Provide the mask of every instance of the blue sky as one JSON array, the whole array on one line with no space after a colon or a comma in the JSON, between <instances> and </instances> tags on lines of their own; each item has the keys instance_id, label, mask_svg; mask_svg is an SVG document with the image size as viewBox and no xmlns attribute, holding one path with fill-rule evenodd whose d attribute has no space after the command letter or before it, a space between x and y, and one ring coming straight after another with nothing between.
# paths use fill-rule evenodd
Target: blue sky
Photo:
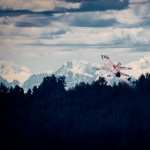
<instances>
[{"instance_id":1,"label":"blue sky","mask_svg":"<svg viewBox=\"0 0 150 150\"><path fill-rule=\"evenodd\" d=\"M65 62L69 60L85 60L94 63L98 63L100 54L107 54L111 56L114 61L122 61L126 64L133 61L137 60L142 57L150 55L150 8L150 1L140 0L64 0L22 0L0 0L0 64L5 64L3 68L5 75L8 79L14 79L24 80L32 73L54 71ZM15 13L16 10L29 10L35 12L29 14L23 13ZM16 72L12 67L20 68L20 74L17 76ZM44 11L50 11L50 13L46 15ZM12 10L11 14L7 11L11 9Z\"/></svg>"}]
</instances>

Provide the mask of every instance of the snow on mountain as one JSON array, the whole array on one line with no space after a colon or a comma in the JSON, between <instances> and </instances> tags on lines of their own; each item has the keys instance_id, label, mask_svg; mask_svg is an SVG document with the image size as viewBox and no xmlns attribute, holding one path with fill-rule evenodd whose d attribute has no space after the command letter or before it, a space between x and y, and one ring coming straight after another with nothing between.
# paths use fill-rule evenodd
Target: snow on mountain
<instances>
[{"instance_id":1,"label":"snow on mountain","mask_svg":"<svg viewBox=\"0 0 150 150\"><path fill-rule=\"evenodd\" d=\"M100 77L104 77L108 83L108 85L114 86L112 85L116 84L116 85L120 82L124 82L129 83L129 81L125 79L121 78L118 78L114 75L102 70L98 71L95 69L99 66L83 61L78 62L76 61L68 61L60 67L57 71L52 74L54 74L58 77L61 76L65 76L66 83L66 87L67 89L70 88L75 87L75 85L80 83L83 82L88 83L92 83L92 82L97 80ZM36 74L38 75L33 75L29 77L29 79L24 82L23 87L26 91L27 90L30 88L34 88L32 87L37 86L41 84L44 78L45 77L51 74Z\"/></svg>"},{"instance_id":2,"label":"snow on mountain","mask_svg":"<svg viewBox=\"0 0 150 150\"><path fill-rule=\"evenodd\" d=\"M150 73L150 56L146 56L136 61L134 61L128 64L127 66L132 67L132 70L124 71L124 72L129 74L130 76L131 74L131 79L129 82L126 78L120 77L122 78L119 78L112 74L108 72L101 70L97 71L96 68L99 66L83 61L69 61L64 64L55 72L53 72L57 77L61 76L65 76L66 82L66 89L71 88L78 84L82 82L88 83L92 83L92 82L97 80L100 77L104 77L108 84L109 85L114 86L112 85L117 85L118 83L123 82L130 84L131 84L131 82L138 78L141 74ZM22 86L25 90L26 92L29 88L31 89L35 86L39 86L42 82L44 78L51 75L51 73L42 73L40 74L36 74L32 75L24 82ZM20 84L17 80L10 82L9 82L3 78L3 76L0 77L0 82L7 86L8 87L12 86L13 87L16 85L20 85ZM3 72L3 66L1 66L1 74L5 74L5 72Z\"/></svg>"},{"instance_id":3,"label":"snow on mountain","mask_svg":"<svg viewBox=\"0 0 150 150\"><path fill-rule=\"evenodd\" d=\"M7 87L10 87L10 85L8 81L6 80L1 76L0 77L0 84L2 84Z\"/></svg>"},{"instance_id":4,"label":"snow on mountain","mask_svg":"<svg viewBox=\"0 0 150 150\"><path fill-rule=\"evenodd\" d=\"M14 80L11 82L9 82L10 86L13 87L17 86L21 86L21 84L18 80Z\"/></svg>"},{"instance_id":5,"label":"snow on mountain","mask_svg":"<svg viewBox=\"0 0 150 150\"><path fill-rule=\"evenodd\" d=\"M62 65L56 72L52 73L54 74L58 77L61 76L65 76L66 82L66 87L69 88L73 87L81 82L86 82L90 83L96 79L97 75L96 76L96 71L95 67L90 64L86 62L73 62L69 61ZM44 78L44 77L49 76L52 74L48 74L44 73L46 74L35 74L31 76L24 82L23 87L26 90L31 89L35 86L39 86L42 82Z\"/></svg>"},{"instance_id":6,"label":"snow on mountain","mask_svg":"<svg viewBox=\"0 0 150 150\"><path fill-rule=\"evenodd\" d=\"M26 92L28 89L31 89L35 86L39 86L42 82L45 76L46 77L50 75L51 74L46 73L42 73L40 74L36 74L32 75L24 82L22 87L23 87Z\"/></svg>"},{"instance_id":7,"label":"snow on mountain","mask_svg":"<svg viewBox=\"0 0 150 150\"><path fill-rule=\"evenodd\" d=\"M61 67L54 73L57 76L65 76L66 80L66 84L67 88L70 88L75 86L75 85L80 83L81 82L90 83L96 79L97 78L96 69L94 66L87 62L83 61L79 62L73 61L69 61L66 63Z\"/></svg>"},{"instance_id":8,"label":"snow on mountain","mask_svg":"<svg viewBox=\"0 0 150 150\"><path fill-rule=\"evenodd\" d=\"M20 85L20 82L16 80L15 80L11 82L8 81L1 76L0 77L0 84L2 84L7 87L10 88L11 87L15 87L16 85Z\"/></svg>"}]
</instances>

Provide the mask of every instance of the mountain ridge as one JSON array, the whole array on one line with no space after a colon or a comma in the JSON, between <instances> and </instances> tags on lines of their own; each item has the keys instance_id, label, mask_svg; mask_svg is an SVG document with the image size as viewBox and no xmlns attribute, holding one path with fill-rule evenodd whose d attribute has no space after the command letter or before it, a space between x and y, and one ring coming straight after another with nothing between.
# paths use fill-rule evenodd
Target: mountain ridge
<instances>
[{"instance_id":1,"label":"mountain ridge","mask_svg":"<svg viewBox=\"0 0 150 150\"><path fill-rule=\"evenodd\" d=\"M129 84L131 83L128 80L121 78L120 79L115 76L116 75L111 74L111 76L108 76L108 72L104 71L97 71L97 69L96 69L98 66L91 64L85 61L78 61L80 62L74 61L68 61L65 63L54 72L51 74L36 74L32 75L24 82L23 87L26 90L31 89L35 86L39 86L42 82L44 78L44 77L49 76L53 74L57 77L63 76L65 77L66 85L66 89L72 88L81 83L82 82L91 84L94 80L95 81L99 79L99 77L104 77L108 84L109 85L114 86L112 85L117 84L120 82L125 82Z\"/></svg>"},{"instance_id":2,"label":"mountain ridge","mask_svg":"<svg viewBox=\"0 0 150 150\"><path fill-rule=\"evenodd\" d=\"M45 77L50 76L53 74L57 77L62 76L64 76L66 80L66 89L72 88L74 87L82 82L89 83L89 84L93 82L94 81L98 80L99 77L104 77L108 84L109 85L115 85L121 82L124 82L129 84L139 78L140 75L143 74L150 72L150 57L148 56L146 56L136 61L132 62L126 65L133 68L131 71L124 71L128 74L131 75L131 80L129 81L126 79L122 77L121 78L117 78L116 76L111 73L102 70L98 71L95 69L100 66L96 65L98 64L92 64L86 61L68 61L59 67L55 72L49 73L45 73L33 74L21 85L24 89L26 92L28 89L32 89L35 86L39 86L42 82ZM2 76L0 76L4 79L1 81L7 85L5 86L11 86L20 85L19 81L9 82Z\"/></svg>"}]
</instances>

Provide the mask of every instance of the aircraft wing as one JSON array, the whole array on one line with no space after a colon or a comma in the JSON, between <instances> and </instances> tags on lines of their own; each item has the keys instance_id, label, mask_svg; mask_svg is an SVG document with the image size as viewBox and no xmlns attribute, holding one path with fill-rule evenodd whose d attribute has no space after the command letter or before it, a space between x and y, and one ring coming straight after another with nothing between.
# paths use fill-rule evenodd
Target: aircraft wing
<instances>
[{"instance_id":1,"label":"aircraft wing","mask_svg":"<svg viewBox=\"0 0 150 150\"><path fill-rule=\"evenodd\" d=\"M97 70L101 70L110 71L110 69L104 66L100 66L102 67L93 67Z\"/></svg>"},{"instance_id":2,"label":"aircraft wing","mask_svg":"<svg viewBox=\"0 0 150 150\"><path fill-rule=\"evenodd\" d=\"M124 67L123 66L119 67L120 69L125 70L132 70L132 68L130 67Z\"/></svg>"}]
</instances>

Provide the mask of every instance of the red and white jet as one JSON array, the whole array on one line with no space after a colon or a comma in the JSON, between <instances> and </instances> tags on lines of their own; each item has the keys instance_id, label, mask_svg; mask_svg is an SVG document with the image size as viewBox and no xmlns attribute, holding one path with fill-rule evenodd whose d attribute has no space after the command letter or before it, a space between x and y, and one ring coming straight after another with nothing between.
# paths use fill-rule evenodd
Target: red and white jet
<instances>
[{"instance_id":1,"label":"red and white jet","mask_svg":"<svg viewBox=\"0 0 150 150\"><path fill-rule=\"evenodd\" d=\"M123 65L120 63L120 62L116 64L113 63L109 57L110 56L105 55L101 55L101 58L104 64L104 66L97 68L95 69L100 70L104 70L109 72L113 74L117 77L126 76L124 77L129 77L131 76L127 74L122 72L122 70L132 70L132 68L128 67L121 66Z\"/></svg>"}]
</instances>

